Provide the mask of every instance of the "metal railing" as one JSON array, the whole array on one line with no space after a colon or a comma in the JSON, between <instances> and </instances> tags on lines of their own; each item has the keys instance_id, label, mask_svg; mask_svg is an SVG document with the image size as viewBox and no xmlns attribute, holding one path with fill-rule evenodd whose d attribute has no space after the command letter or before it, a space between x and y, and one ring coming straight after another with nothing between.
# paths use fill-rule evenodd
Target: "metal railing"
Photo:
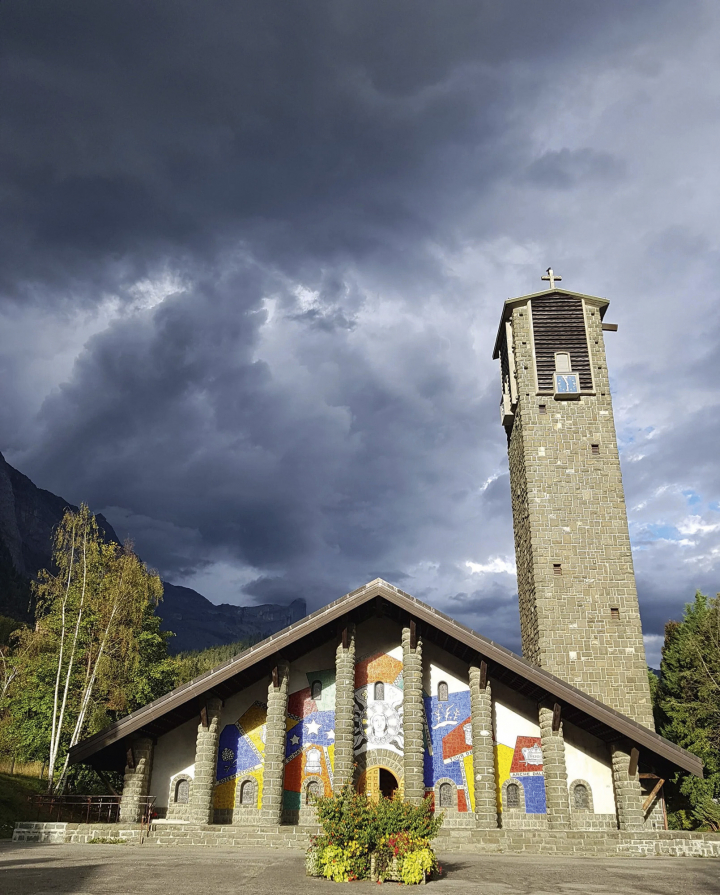
<instances>
[{"instance_id":1,"label":"metal railing","mask_svg":"<svg viewBox=\"0 0 720 895\"><path fill-rule=\"evenodd\" d=\"M50 795L45 794L29 796L29 801L36 814L35 820L54 821L63 821L79 823L115 823L119 822L121 796L115 795ZM151 819L155 800L154 796L138 798L141 828L147 827Z\"/></svg>"}]
</instances>

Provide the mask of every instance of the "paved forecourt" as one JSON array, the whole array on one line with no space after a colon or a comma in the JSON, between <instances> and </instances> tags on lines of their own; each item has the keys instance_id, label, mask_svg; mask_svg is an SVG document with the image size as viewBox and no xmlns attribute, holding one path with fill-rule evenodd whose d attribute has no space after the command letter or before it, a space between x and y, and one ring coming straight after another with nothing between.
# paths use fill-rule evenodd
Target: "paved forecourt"
<instances>
[{"instance_id":1,"label":"paved forecourt","mask_svg":"<svg viewBox=\"0 0 720 895\"><path fill-rule=\"evenodd\" d=\"M283 852L276 849L248 849L185 847L181 849L147 845L55 845L16 843L0 842L0 891L5 895L34 895L38 892L77 895L155 895L159 892L188 895L206 892L271 895L342 891L335 883L305 877L303 855L297 851ZM720 895L720 859L695 860L686 858L588 858L557 856L482 855L451 852L441 856L447 876L431 883L431 891L501 895L589 895L702 895ZM350 893L377 891L377 884L363 881L351 884Z\"/></svg>"}]
</instances>

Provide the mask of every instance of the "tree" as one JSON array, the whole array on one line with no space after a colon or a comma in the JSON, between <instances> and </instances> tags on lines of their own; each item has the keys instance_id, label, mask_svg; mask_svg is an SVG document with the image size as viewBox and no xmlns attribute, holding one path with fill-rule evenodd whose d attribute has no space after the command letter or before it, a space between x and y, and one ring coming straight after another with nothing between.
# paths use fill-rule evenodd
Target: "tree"
<instances>
[{"instance_id":1,"label":"tree","mask_svg":"<svg viewBox=\"0 0 720 895\"><path fill-rule=\"evenodd\" d=\"M703 780L679 773L668 789L672 810L669 819L673 826L681 828L703 827L720 831L720 664L720 595L711 599L697 591L693 603L686 604L682 622L671 621L666 625L661 667L661 679L657 687L655 704L657 728L662 735L703 759L705 775Z\"/></svg>"},{"instance_id":2,"label":"tree","mask_svg":"<svg viewBox=\"0 0 720 895\"><path fill-rule=\"evenodd\" d=\"M37 618L35 629L24 628L15 639L16 676L9 688L2 734L5 742L12 741L15 749L29 757L48 757L48 789L62 791L67 779L69 749L83 737L104 727L107 723L150 701L172 685L175 665L167 656L166 641L153 610L162 596L161 580L141 563L128 542L124 547L104 541L90 510L83 504L77 513L68 509L56 532L53 553L53 571L42 571L35 587Z\"/></svg>"}]
</instances>

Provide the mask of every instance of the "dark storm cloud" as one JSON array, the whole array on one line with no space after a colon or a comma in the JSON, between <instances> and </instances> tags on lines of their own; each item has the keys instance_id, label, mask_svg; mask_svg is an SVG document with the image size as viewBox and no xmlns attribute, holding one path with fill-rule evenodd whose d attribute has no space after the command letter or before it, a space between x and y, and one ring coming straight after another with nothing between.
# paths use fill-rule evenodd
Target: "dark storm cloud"
<instances>
[{"instance_id":1,"label":"dark storm cloud","mask_svg":"<svg viewBox=\"0 0 720 895\"><path fill-rule=\"evenodd\" d=\"M650 330L652 300L670 308L688 265L698 265L697 288L706 288L718 241L712 226L699 243L697 208L678 221L680 202L655 208L676 116L652 104L669 95L697 58L696 34L712 34L707 4L534 2L395 1L128 3L0 4L0 191L0 308L5 326L2 373L9 397L0 409L1 449L40 485L102 510L165 575L223 600L276 601L304 595L312 608L379 575L518 649L507 460L497 412L497 372L489 359L502 298L531 288L550 256L573 264L578 291L600 291L623 270L630 325L652 343L672 344L673 325L661 320ZM711 499L717 481L706 439L693 439L688 424L702 428L702 406L683 411L683 423L672 424L644 378L656 357L621 338L612 368L643 410L618 404L618 422L647 452L647 461L623 453L630 503L640 506L662 485L679 481L683 453L693 464L692 485ZM673 408L686 401L677 379L690 389L710 380L720 334L707 324L699 340L697 373L685 358L652 381L667 384ZM653 610L655 578L639 568L646 621L656 635L671 609L670 580L679 591L693 576L674 557ZM706 516L693 553L714 572ZM714 141L684 135L683 155ZM646 533L656 517L638 510L636 520ZM682 526L677 506L656 505ZM634 432L656 426L657 441ZM696 119L682 97L683 122Z\"/></svg>"}]
</instances>

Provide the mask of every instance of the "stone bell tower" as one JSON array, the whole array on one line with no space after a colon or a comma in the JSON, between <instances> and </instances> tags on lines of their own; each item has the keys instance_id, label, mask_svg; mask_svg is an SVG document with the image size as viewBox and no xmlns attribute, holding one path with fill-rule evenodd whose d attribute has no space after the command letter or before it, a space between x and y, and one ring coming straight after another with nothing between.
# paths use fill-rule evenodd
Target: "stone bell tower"
<instances>
[{"instance_id":1,"label":"stone bell tower","mask_svg":"<svg viewBox=\"0 0 720 895\"><path fill-rule=\"evenodd\" d=\"M507 432L523 652L527 659L646 726L654 727L623 489L602 331L618 328L602 322L609 301L557 288L558 277L548 268L549 289L505 301L493 357L500 358L502 383L501 422Z\"/></svg>"}]
</instances>

